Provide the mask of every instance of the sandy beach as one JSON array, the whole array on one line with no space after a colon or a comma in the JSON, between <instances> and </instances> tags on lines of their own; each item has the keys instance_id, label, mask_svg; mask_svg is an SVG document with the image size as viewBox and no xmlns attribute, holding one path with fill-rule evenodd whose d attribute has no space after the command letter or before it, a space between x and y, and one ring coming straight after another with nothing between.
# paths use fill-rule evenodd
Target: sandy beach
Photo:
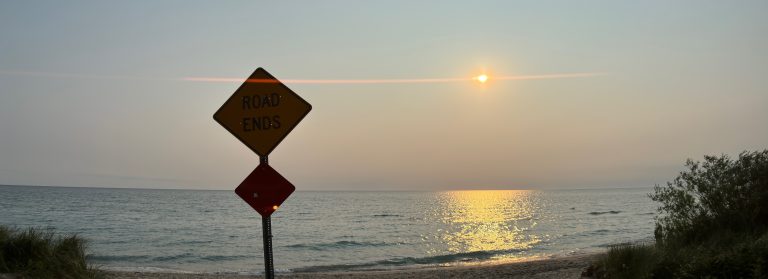
<instances>
[{"instance_id":1,"label":"sandy beach","mask_svg":"<svg viewBox=\"0 0 768 279\"><path fill-rule=\"evenodd\" d=\"M583 270L600 254L585 254L571 256L541 259L522 262L463 266L426 268L386 271L346 272L277 274L276 278L295 279L303 279L316 278L320 279L359 278L378 279L435 278L542 278L564 279L569 278L580 278ZM192 279L208 279L219 278L223 279L248 278L261 278L261 276L245 275L191 274L165 273L133 272L109 272L109 278L122 279L153 279L157 278Z\"/></svg>"}]
</instances>

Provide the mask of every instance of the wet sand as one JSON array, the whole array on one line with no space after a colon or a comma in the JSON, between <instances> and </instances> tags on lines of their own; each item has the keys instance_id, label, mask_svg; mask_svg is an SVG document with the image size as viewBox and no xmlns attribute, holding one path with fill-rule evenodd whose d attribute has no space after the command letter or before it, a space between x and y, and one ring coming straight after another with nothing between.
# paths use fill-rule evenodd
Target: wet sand
<instances>
[{"instance_id":1,"label":"wet sand","mask_svg":"<svg viewBox=\"0 0 768 279\"><path fill-rule=\"evenodd\" d=\"M297 273L277 274L275 278L294 279L338 279L357 278L376 279L385 278L389 279L444 278L534 278L539 279L551 278L555 279L576 278L581 278L581 274L599 254L578 255L519 262L449 267L437 267L384 271L309 273ZM184 279L210 279L217 278L222 279L263 278L263 275L201 274L158 273L140 272L109 272L109 278L122 279L157 279L161 278Z\"/></svg>"}]
</instances>

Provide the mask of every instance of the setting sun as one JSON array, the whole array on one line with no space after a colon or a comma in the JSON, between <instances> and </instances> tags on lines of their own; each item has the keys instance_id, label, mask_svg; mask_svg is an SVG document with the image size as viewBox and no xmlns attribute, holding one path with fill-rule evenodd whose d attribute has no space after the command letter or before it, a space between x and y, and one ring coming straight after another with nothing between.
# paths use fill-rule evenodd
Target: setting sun
<instances>
[{"instance_id":1,"label":"setting sun","mask_svg":"<svg viewBox=\"0 0 768 279\"><path fill-rule=\"evenodd\" d=\"M484 74L480 74L482 75L477 76L475 79L479 81L480 83L484 83L488 80L488 76Z\"/></svg>"}]
</instances>

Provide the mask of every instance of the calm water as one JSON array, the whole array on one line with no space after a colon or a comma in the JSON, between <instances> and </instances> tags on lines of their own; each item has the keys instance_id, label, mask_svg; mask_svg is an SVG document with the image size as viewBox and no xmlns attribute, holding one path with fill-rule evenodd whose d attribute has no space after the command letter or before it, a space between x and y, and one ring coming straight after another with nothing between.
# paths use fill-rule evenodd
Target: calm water
<instances>
[{"instance_id":1,"label":"calm water","mask_svg":"<svg viewBox=\"0 0 768 279\"><path fill-rule=\"evenodd\" d=\"M652 237L655 204L646 196L650 189L611 189L605 190L399 192L295 192L272 217L275 265L278 272L405 268L420 266L457 264L584 252L599 249L613 243L643 240ZM55 229L60 232L76 233L90 240L89 252L91 260L107 269L151 271L261 273L263 269L261 226L260 216L231 191L196 191L0 186L0 224L22 227L32 226Z\"/></svg>"}]
</instances>

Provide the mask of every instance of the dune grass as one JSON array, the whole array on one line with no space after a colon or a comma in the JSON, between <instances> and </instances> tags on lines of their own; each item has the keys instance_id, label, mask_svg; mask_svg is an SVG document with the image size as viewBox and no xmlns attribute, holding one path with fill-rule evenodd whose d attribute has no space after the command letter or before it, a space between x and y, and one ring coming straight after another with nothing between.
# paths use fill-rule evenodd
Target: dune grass
<instances>
[{"instance_id":1,"label":"dune grass","mask_svg":"<svg viewBox=\"0 0 768 279\"><path fill-rule=\"evenodd\" d=\"M696 245L672 248L655 244L628 244L611 246L607 253L598 259L592 266L593 274L589 274L596 278L626 278L630 279L639 278L768 278L768 232L758 238L748 235L730 236L737 238L726 239L718 238Z\"/></svg>"},{"instance_id":2,"label":"dune grass","mask_svg":"<svg viewBox=\"0 0 768 279\"><path fill-rule=\"evenodd\" d=\"M61 236L56 234L51 230L47 230L32 228L20 230L0 225L0 273L10 274L19 278L103 278L104 274L100 270L87 266L85 251L85 240L75 235Z\"/></svg>"},{"instance_id":3,"label":"dune grass","mask_svg":"<svg viewBox=\"0 0 768 279\"><path fill-rule=\"evenodd\" d=\"M650 278L649 275L653 273L653 269L658 263L658 253L653 245L643 244L618 244L610 247L607 253L599 258L595 264L594 276L598 278L624 278L628 279L643 278Z\"/></svg>"}]
</instances>

